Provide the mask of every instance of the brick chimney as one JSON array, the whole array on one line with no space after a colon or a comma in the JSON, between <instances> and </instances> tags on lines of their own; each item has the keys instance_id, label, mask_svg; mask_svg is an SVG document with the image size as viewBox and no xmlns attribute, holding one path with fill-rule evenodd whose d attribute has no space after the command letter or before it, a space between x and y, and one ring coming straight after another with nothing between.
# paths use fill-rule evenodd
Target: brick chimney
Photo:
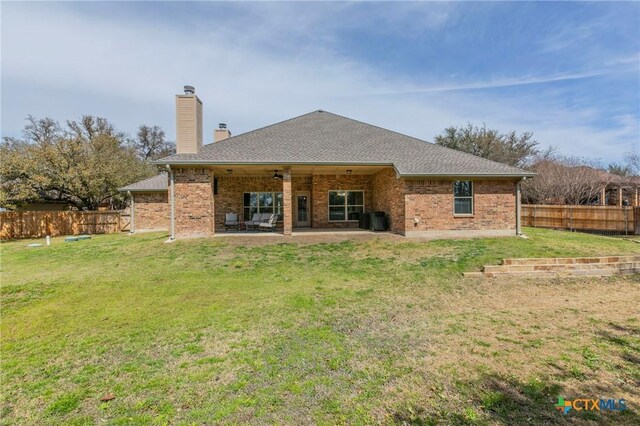
<instances>
[{"instance_id":1,"label":"brick chimney","mask_svg":"<svg viewBox=\"0 0 640 426\"><path fill-rule=\"evenodd\" d=\"M227 129L227 125L224 123L220 123L219 128L215 129L214 134L214 143L217 142L221 141L230 137L231 136L231 132Z\"/></svg>"},{"instance_id":2,"label":"brick chimney","mask_svg":"<svg viewBox=\"0 0 640 426\"><path fill-rule=\"evenodd\" d=\"M198 153L203 144L203 121L202 102L195 94L195 88L192 86L184 86L184 94L176 95L176 150L177 154L193 154Z\"/></svg>"}]
</instances>

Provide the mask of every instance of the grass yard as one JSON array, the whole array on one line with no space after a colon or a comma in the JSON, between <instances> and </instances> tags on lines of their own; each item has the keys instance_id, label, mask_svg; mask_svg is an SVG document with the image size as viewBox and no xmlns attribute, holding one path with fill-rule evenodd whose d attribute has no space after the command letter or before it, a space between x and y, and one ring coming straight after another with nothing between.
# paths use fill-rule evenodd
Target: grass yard
<instances>
[{"instance_id":1,"label":"grass yard","mask_svg":"<svg viewBox=\"0 0 640 426\"><path fill-rule=\"evenodd\" d=\"M275 243L267 237L247 247L232 238L193 239L164 244L165 234L108 235L70 244L54 238L52 247L26 248L27 240L0 244L2 259L1 424L274 424L532 424L640 424L640 277L527 280L505 279L490 281L463 279L461 274L506 257L537 257L639 253L640 244L625 239L527 228L530 239L507 238L419 242L397 238L376 238L318 243ZM564 416L553 408L559 395L565 398L625 398L629 409L621 413L574 412ZM106 393L116 396L109 402L100 401Z\"/></svg>"}]
</instances>

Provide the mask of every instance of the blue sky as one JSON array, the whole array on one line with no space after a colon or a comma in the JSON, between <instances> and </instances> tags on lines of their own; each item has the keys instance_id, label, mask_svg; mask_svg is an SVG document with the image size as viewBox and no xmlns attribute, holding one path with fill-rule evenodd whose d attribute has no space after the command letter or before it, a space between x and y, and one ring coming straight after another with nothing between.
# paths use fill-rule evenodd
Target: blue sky
<instances>
[{"instance_id":1,"label":"blue sky","mask_svg":"<svg viewBox=\"0 0 640 426\"><path fill-rule=\"evenodd\" d=\"M234 135L320 108L429 140L448 126L469 122L502 130L532 131L542 146L554 145L563 153L617 162L627 150L640 149L640 2L353 3L156 3L152 2L132 3L1 3L2 35L2 136L19 136L27 115L50 116L61 121L92 113L109 118L118 128L132 135L139 124L157 124L165 129L170 140L175 138L174 97L186 83L194 86L204 103L205 143L211 142L217 122L226 122Z\"/></svg>"}]
</instances>

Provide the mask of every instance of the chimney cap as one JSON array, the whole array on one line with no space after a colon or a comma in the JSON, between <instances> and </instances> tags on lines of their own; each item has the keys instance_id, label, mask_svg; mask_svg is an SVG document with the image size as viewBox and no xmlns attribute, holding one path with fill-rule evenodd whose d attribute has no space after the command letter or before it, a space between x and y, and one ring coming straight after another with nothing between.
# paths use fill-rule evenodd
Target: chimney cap
<instances>
[{"instance_id":1,"label":"chimney cap","mask_svg":"<svg viewBox=\"0 0 640 426\"><path fill-rule=\"evenodd\" d=\"M184 93L187 95L191 95L195 94L195 87L189 85L185 85L184 88Z\"/></svg>"},{"instance_id":2,"label":"chimney cap","mask_svg":"<svg viewBox=\"0 0 640 426\"><path fill-rule=\"evenodd\" d=\"M219 129L227 129L227 127L226 123L219 123Z\"/></svg>"}]
</instances>

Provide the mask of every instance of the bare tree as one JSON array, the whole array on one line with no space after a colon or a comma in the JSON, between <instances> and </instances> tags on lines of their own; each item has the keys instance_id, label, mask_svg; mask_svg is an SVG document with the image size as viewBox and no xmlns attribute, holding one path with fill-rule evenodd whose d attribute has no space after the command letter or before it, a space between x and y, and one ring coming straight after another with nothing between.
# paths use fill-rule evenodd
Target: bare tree
<instances>
[{"instance_id":1,"label":"bare tree","mask_svg":"<svg viewBox=\"0 0 640 426\"><path fill-rule=\"evenodd\" d=\"M611 175L601 170L596 162L576 157L551 156L534 162L529 168L538 174L534 178L526 181L522 184L523 199L526 203L535 204L571 204L576 205L594 202L600 195L603 187L610 183Z\"/></svg>"},{"instance_id":2,"label":"bare tree","mask_svg":"<svg viewBox=\"0 0 640 426\"><path fill-rule=\"evenodd\" d=\"M633 175L633 170L631 164L626 164L613 162L608 165L607 170L609 173L623 177L628 177Z\"/></svg>"},{"instance_id":3,"label":"bare tree","mask_svg":"<svg viewBox=\"0 0 640 426\"><path fill-rule=\"evenodd\" d=\"M640 151L636 149L632 151L625 154L625 162L627 166L631 169L633 175L640 176Z\"/></svg>"}]
</instances>

